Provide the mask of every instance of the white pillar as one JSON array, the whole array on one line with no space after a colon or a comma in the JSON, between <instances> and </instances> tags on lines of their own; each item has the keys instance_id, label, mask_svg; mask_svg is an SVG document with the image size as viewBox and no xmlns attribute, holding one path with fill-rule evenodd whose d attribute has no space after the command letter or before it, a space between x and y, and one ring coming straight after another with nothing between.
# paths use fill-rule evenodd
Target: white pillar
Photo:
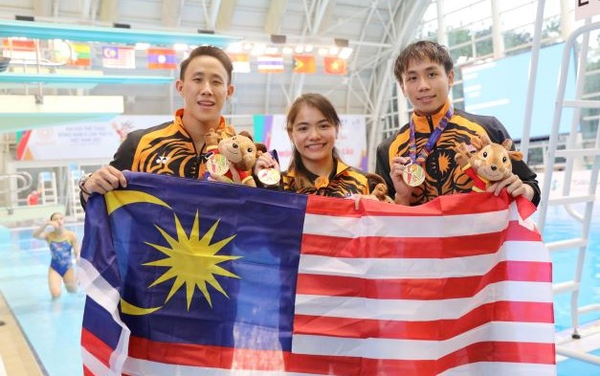
<instances>
[{"instance_id":1,"label":"white pillar","mask_svg":"<svg viewBox=\"0 0 600 376\"><path fill-rule=\"evenodd\" d=\"M493 45L494 59L498 59L504 57L505 53L505 48L504 41L501 28L501 24L499 8L497 4L498 0L490 0L491 7L492 23L492 31Z\"/></svg>"},{"instance_id":2,"label":"white pillar","mask_svg":"<svg viewBox=\"0 0 600 376\"><path fill-rule=\"evenodd\" d=\"M438 26L437 35L438 43L448 47L448 41L446 29L444 6L444 0L437 0L436 2L437 18L437 22Z\"/></svg>"}]
</instances>

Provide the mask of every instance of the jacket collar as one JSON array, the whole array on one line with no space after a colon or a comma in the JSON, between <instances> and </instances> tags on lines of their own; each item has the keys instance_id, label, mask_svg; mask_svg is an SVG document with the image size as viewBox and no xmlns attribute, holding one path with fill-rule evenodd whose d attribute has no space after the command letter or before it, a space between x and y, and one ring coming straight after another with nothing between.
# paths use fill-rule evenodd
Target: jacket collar
<instances>
[{"instance_id":1,"label":"jacket collar","mask_svg":"<svg viewBox=\"0 0 600 376\"><path fill-rule=\"evenodd\" d=\"M182 119L184 112L184 110L185 109L181 108L175 111L175 118L174 122L177 127L186 134L190 135L189 134L185 128ZM219 124L216 131L224 131L226 128L226 123L225 118L221 115L219 122Z\"/></svg>"},{"instance_id":2,"label":"jacket collar","mask_svg":"<svg viewBox=\"0 0 600 376\"><path fill-rule=\"evenodd\" d=\"M428 116L430 118L434 128L438 125L446 114L450 106L450 101L448 100L437 112L429 116L417 114L414 110L412 116L412 121L414 122L416 130L420 132L424 132L428 133L432 131L431 127L428 120Z\"/></svg>"}]
</instances>

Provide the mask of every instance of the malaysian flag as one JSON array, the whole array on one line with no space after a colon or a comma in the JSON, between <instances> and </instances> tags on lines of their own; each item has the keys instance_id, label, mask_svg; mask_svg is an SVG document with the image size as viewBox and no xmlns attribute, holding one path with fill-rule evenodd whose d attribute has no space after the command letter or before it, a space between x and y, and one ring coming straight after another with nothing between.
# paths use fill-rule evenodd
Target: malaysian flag
<instances>
[{"instance_id":1,"label":"malaysian flag","mask_svg":"<svg viewBox=\"0 0 600 376\"><path fill-rule=\"evenodd\" d=\"M151 174L127 173L128 188L89 198L79 279L87 294L82 335L84 369L87 374L180 375L404 375L470 374L491 375L555 375L554 334L550 260L539 235L520 214L517 205L504 194L498 197L483 192L442 197L419 207L405 207L364 200L357 211L352 200L301 195Z\"/></svg>"},{"instance_id":2,"label":"malaysian flag","mask_svg":"<svg viewBox=\"0 0 600 376\"><path fill-rule=\"evenodd\" d=\"M102 64L104 68L135 69L135 49L132 47L126 47L104 46L102 49Z\"/></svg>"}]
</instances>

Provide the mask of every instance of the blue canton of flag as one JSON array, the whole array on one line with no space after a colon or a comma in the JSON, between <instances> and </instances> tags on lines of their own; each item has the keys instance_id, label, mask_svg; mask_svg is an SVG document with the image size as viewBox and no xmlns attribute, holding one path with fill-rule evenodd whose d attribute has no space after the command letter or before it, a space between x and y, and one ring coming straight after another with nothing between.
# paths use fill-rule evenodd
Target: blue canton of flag
<instances>
[{"instance_id":1,"label":"blue canton of flag","mask_svg":"<svg viewBox=\"0 0 600 376\"><path fill-rule=\"evenodd\" d=\"M180 361L208 367L222 366L223 354L231 353L230 362L248 363L259 352L285 353L291 350L294 298L306 196L293 196L284 203L271 198L274 193L231 185L225 189L219 184L146 174L128 174L128 190L115 191L104 196L91 196L87 208L87 217L81 266L88 296L83 323L82 341L85 358L97 360L84 363L86 368L97 367L92 374L103 374L106 369L119 369L132 374L150 374L153 362L172 361L168 348L174 353L186 350ZM219 358L209 357L211 353L221 353ZM234 355L232 348L240 348Z\"/></svg>"},{"instance_id":2,"label":"blue canton of flag","mask_svg":"<svg viewBox=\"0 0 600 376\"><path fill-rule=\"evenodd\" d=\"M102 46L102 64L104 68L135 69L136 66L135 61L135 49L131 47Z\"/></svg>"}]
</instances>

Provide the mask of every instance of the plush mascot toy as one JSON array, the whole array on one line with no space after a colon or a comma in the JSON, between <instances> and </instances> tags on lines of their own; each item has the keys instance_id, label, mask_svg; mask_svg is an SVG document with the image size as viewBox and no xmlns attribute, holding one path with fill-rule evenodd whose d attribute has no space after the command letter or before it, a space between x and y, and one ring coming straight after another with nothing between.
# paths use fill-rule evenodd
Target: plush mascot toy
<instances>
[{"instance_id":1,"label":"plush mascot toy","mask_svg":"<svg viewBox=\"0 0 600 376\"><path fill-rule=\"evenodd\" d=\"M368 180L369 185L371 194L376 197L378 201L390 203L394 204L394 200L388 195L388 189L384 179L379 176L379 175L371 173L367 173L366 176Z\"/></svg>"},{"instance_id":2,"label":"plush mascot toy","mask_svg":"<svg viewBox=\"0 0 600 376\"><path fill-rule=\"evenodd\" d=\"M233 182L238 180L245 185L256 187L256 183L252 175L252 169L256 161L257 155L257 147L249 136L242 133L228 137L220 138L214 130L210 129L204 136L205 143L207 146L207 152L212 153L208 158L207 165L207 171L214 179L224 182Z\"/></svg>"},{"instance_id":3,"label":"plush mascot toy","mask_svg":"<svg viewBox=\"0 0 600 376\"><path fill-rule=\"evenodd\" d=\"M512 164L511 160L522 160L523 154L517 151L511 151L512 140L507 139L501 144L493 143L486 134L472 139L470 147L463 143L455 147L455 160L462 169L474 182L472 190L478 192L485 192L487 187L496 181L500 181L508 177L512 174Z\"/></svg>"}]
</instances>

